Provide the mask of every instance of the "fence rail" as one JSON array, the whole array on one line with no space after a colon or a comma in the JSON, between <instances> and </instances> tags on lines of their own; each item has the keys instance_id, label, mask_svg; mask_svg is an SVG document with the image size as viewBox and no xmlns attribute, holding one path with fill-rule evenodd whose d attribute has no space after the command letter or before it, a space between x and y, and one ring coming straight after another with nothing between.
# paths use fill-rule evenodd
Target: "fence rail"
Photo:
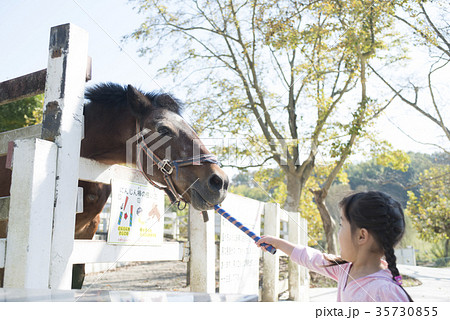
<instances>
[{"instance_id":1,"label":"fence rail","mask_svg":"<svg viewBox=\"0 0 450 320\"><path fill-rule=\"evenodd\" d=\"M74 248L70 259L70 263L104 263L127 262L161 261L178 261L182 260L186 252L185 244L178 242L164 242L160 245L148 247L135 246L109 245L105 241L99 240L74 240Z\"/></svg>"},{"instance_id":2,"label":"fence rail","mask_svg":"<svg viewBox=\"0 0 450 320\"><path fill-rule=\"evenodd\" d=\"M6 155L8 152L8 143L15 140L19 139L32 138L40 138L42 129L42 123L34 125L9 131L0 133L0 156Z\"/></svg>"},{"instance_id":3,"label":"fence rail","mask_svg":"<svg viewBox=\"0 0 450 320\"><path fill-rule=\"evenodd\" d=\"M43 69L29 74L0 83L0 106L5 104L29 97L44 93L46 81L47 69Z\"/></svg>"}]
</instances>

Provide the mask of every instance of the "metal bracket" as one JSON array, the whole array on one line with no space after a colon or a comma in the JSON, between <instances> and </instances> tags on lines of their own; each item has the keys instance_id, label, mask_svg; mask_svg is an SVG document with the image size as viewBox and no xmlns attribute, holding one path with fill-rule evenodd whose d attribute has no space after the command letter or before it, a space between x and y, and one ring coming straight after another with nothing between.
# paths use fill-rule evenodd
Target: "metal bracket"
<instances>
[{"instance_id":1,"label":"metal bracket","mask_svg":"<svg viewBox=\"0 0 450 320\"><path fill-rule=\"evenodd\" d=\"M165 174L169 175L173 172L173 168L171 164L170 163L171 161L167 159L165 159L158 163L158 168Z\"/></svg>"}]
</instances>

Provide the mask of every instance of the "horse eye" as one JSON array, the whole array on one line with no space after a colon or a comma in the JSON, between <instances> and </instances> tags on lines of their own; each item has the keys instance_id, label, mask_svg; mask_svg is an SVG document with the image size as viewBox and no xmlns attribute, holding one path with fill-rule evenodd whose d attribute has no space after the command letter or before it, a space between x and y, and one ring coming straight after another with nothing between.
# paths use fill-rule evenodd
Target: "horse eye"
<instances>
[{"instance_id":1,"label":"horse eye","mask_svg":"<svg viewBox=\"0 0 450 320\"><path fill-rule=\"evenodd\" d=\"M157 129L157 130L159 134L164 135L169 135L169 136L173 135L172 131L167 127L166 126L162 126Z\"/></svg>"}]
</instances>

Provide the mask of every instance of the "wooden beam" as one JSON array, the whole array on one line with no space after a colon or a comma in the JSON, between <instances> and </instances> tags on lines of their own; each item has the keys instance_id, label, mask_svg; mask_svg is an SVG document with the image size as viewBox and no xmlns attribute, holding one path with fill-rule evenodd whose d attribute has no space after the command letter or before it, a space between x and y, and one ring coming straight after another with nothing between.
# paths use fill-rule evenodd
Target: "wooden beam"
<instances>
[{"instance_id":1,"label":"wooden beam","mask_svg":"<svg viewBox=\"0 0 450 320\"><path fill-rule=\"evenodd\" d=\"M23 76L6 81L0 83L0 105L6 104L11 102L33 96L44 93L45 87L47 70L43 69Z\"/></svg>"},{"instance_id":2,"label":"wooden beam","mask_svg":"<svg viewBox=\"0 0 450 320\"><path fill-rule=\"evenodd\" d=\"M90 159L84 158L80 158L79 165L79 179L84 181L104 183L109 184L111 183L111 179L115 178L132 181L140 183L147 184L148 183L142 174L136 169L118 165L114 165L110 166Z\"/></svg>"},{"instance_id":3,"label":"wooden beam","mask_svg":"<svg viewBox=\"0 0 450 320\"><path fill-rule=\"evenodd\" d=\"M18 139L33 138L39 138L41 134L42 128L42 124L34 125L13 130L1 133L0 134L0 156L7 154L8 150L8 142L13 141Z\"/></svg>"},{"instance_id":4,"label":"wooden beam","mask_svg":"<svg viewBox=\"0 0 450 320\"><path fill-rule=\"evenodd\" d=\"M73 250L70 259L70 264L81 263L105 263L143 261L179 261L183 259L184 244L180 242L163 242L162 245L156 246L135 246L109 245L106 241L98 240L75 240Z\"/></svg>"},{"instance_id":5,"label":"wooden beam","mask_svg":"<svg viewBox=\"0 0 450 320\"><path fill-rule=\"evenodd\" d=\"M0 106L6 104L26 98L34 96L40 94L44 93L45 89L46 77L47 73L47 69L44 69L25 75L9 80L0 83ZM92 58L88 55L87 60L85 80L87 82L92 80Z\"/></svg>"}]
</instances>

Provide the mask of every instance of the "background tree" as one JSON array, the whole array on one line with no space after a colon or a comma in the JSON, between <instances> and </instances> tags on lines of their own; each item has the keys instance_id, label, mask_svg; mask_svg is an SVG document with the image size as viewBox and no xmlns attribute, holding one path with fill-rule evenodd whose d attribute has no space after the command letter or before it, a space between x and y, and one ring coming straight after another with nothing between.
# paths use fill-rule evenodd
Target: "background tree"
<instances>
[{"instance_id":1,"label":"background tree","mask_svg":"<svg viewBox=\"0 0 450 320\"><path fill-rule=\"evenodd\" d=\"M44 95L42 94L36 96L23 99L19 101L14 102L0 106L0 132L8 131L11 130L39 123L42 121L42 111L44 99Z\"/></svg>"},{"instance_id":2,"label":"background tree","mask_svg":"<svg viewBox=\"0 0 450 320\"><path fill-rule=\"evenodd\" d=\"M345 136L338 140L333 142L330 156L336 160L328 166L327 173L319 188L311 190L322 219L327 241L327 252L337 254L336 224L327 207L325 200L334 181L343 168L346 161L351 154L353 148L370 122L386 108L389 103L382 108L378 107L374 100L370 99L367 92L367 77L366 70L368 62L376 56L376 50L385 47L383 34L390 28L392 21L388 14L394 12L395 7L391 4L385 6L381 3L377 3L373 1L331 1L327 7L331 10L340 23L342 30L345 30L343 45L347 50L351 52L358 72L360 88L360 99L357 109L352 113L353 117L345 127Z\"/></svg>"},{"instance_id":3,"label":"background tree","mask_svg":"<svg viewBox=\"0 0 450 320\"><path fill-rule=\"evenodd\" d=\"M433 242L444 241L445 247L445 257L449 257L450 243L450 190L448 187L450 184L450 165L439 165L426 170L420 174L420 183L421 187L417 196L413 191L408 191L409 200L407 208L407 212L412 219L413 225L419 233L420 237L426 241Z\"/></svg>"},{"instance_id":4,"label":"background tree","mask_svg":"<svg viewBox=\"0 0 450 320\"><path fill-rule=\"evenodd\" d=\"M450 131L448 125L448 120L450 117L450 112L448 106L448 98L442 95L447 90L447 86L439 87L435 81L436 77L443 74L448 71L450 59L450 36L448 22L447 22L450 17L450 2L444 1L410 0L403 3L401 10L397 10L393 16L407 28L409 38L414 39L414 46L418 45L428 51L430 63L426 79L402 79L404 80L393 79L392 72L382 72L371 66L371 69L382 81L392 91L407 105L421 114L428 120L433 122L443 133L444 141L450 142ZM431 144L445 152L450 153L449 148L434 142L427 142L427 144ZM401 81L405 82L402 84L394 84ZM419 63L424 64L424 60ZM386 73L389 75L382 75Z\"/></svg>"},{"instance_id":5,"label":"background tree","mask_svg":"<svg viewBox=\"0 0 450 320\"><path fill-rule=\"evenodd\" d=\"M160 72L178 76L178 83L189 79L190 94L196 97L189 103L196 106L194 112L197 129L241 138L241 145L225 146L224 152L234 148L233 152L252 159L254 167L269 162L282 169L286 178L287 194L283 207L290 211L297 211L302 192L313 171L319 147L324 157L332 153L338 153L342 150L331 143L341 135L348 135L349 126L341 124L352 118L352 114L359 114L360 104L345 106L341 104L343 97L358 85L361 72L361 58L366 59L373 55L373 50L383 42L376 38L384 28L389 26L384 19L383 11L393 9L383 1L323 1L163 1L138 1L137 8L147 17L138 29L128 37L143 42L142 54L155 54L168 50L176 56ZM363 25L365 32L357 32ZM369 101L364 100L363 106L369 105ZM215 111L204 105L213 105ZM165 47L164 43L169 43L171 48ZM351 11L343 15L347 8ZM240 163L236 167L246 167Z\"/></svg>"}]
</instances>

